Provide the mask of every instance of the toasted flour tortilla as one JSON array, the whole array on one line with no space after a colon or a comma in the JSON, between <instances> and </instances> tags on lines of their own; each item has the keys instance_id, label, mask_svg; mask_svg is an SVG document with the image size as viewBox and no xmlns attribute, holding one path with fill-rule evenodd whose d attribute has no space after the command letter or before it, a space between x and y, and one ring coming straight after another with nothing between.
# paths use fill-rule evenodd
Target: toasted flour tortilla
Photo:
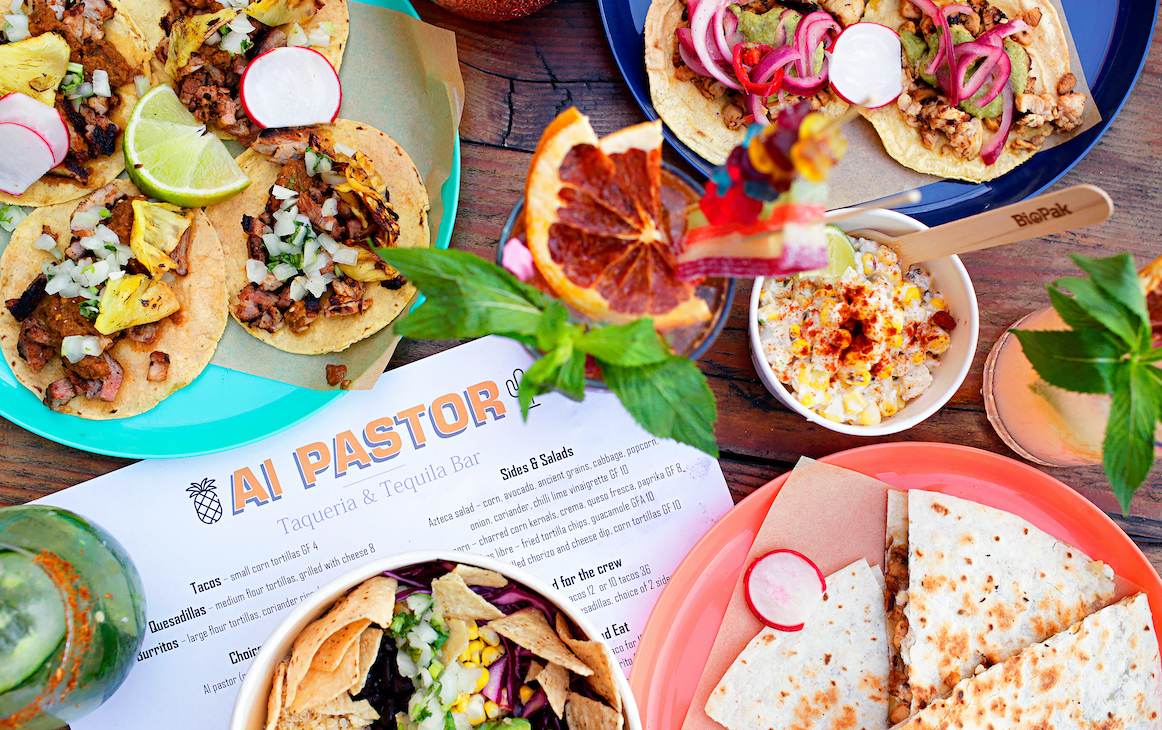
<instances>
[{"instance_id":1,"label":"toasted flour tortilla","mask_svg":"<svg viewBox=\"0 0 1162 730\"><path fill-rule=\"evenodd\" d=\"M658 114L670 129L695 152L715 165L723 164L731 150L743 142L746 132L746 124L732 130L726 127L721 118L722 112L728 102L728 94L716 99L707 99L693 83L676 78L673 57L677 47L676 29L682 24L686 3L682 0L653 0L647 15L644 31L645 45L645 62L652 102ZM821 110L828 116L834 118L842 115L849 105L832 94L832 100Z\"/></svg>"},{"instance_id":2,"label":"toasted flour tortilla","mask_svg":"<svg viewBox=\"0 0 1162 730\"><path fill-rule=\"evenodd\" d=\"M203 213L199 211L194 219L188 256L188 276L178 277L170 284L181 306L179 311L162 320L159 338L151 344L139 343L122 336L108 351L123 367L124 379L114 401L108 402L78 395L59 408L61 412L92 419L124 418L148 411L172 393L193 381L210 361L226 324L223 254L216 233ZM40 272L44 263L57 261L49 252L34 248L33 244L46 225L60 242L71 236L70 227L72 216L80 201L34 210L14 231L0 261L0 303L19 296ZM41 398L51 383L67 375L59 356L51 358L39 373L33 371L17 353L17 341L21 326L6 308L0 308L0 350L19 381ZM151 383L146 379L151 353L156 350L169 354L170 360L167 379ZM129 181L123 180L116 184L128 195L135 196L140 194Z\"/></svg>"},{"instance_id":3,"label":"toasted flour tortilla","mask_svg":"<svg viewBox=\"0 0 1162 730\"><path fill-rule=\"evenodd\" d=\"M949 693L958 679L971 676L978 667L999 663L1077 622L1107 604L1115 594L1112 569L1042 531L1016 515L936 492L913 490L907 491L907 567L898 566L899 551L889 552L888 576L906 571L906 585L894 600L905 604L906 632L900 651L911 693L910 711L915 712ZM900 535L898 520L893 527L893 510L889 507L889 530ZM891 690L898 699L902 695L894 685Z\"/></svg>"},{"instance_id":4,"label":"toasted flour tortilla","mask_svg":"<svg viewBox=\"0 0 1162 730\"><path fill-rule=\"evenodd\" d=\"M801 631L787 632L764 628L739 655L709 697L705 707L706 714L729 730L767 730L771 728L795 728L799 730L846 728L871 730L886 727L888 658L883 593L879 572L862 559L826 577L827 591Z\"/></svg>"},{"instance_id":5,"label":"toasted flour tortilla","mask_svg":"<svg viewBox=\"0 0 1162 730\"><path fill-rule=\"evenodd\" d=\"M993 165L987 165L977 156L971 159L962 159L953 154L944 137L938 134L941 140L931 151L923 146L919 130L908 125L904 113L893 103L877 109L862 112L876 130L888 154L898 162L919 172L973 182L987 181L1001 176L1029 159L1036 151L1011 149L1011 142L1017 136L1015 123L1003 150ZM1034 31L1032 43L1025 48L1030 58L1030 76L1035 77L1034 94L1048 93L1056 97L1057 80L1070 71L1069 43L1058 15L1052 4L1043 0L989 0L990 4L1003 11L1010 20L1033 8L1042 11L1041 21ZM897 31L906 20L900 13L900 4L909 0L873 0L868 4L863 21L883 24ZM1035 135L1027 132L1019 136L1028 139Z\"/></svg>"},{"instance_id":6,"label":"toasted flour tortilla","mask_svg":"<svg viewBox=\"0 0 1162 730\"><path fill-rule=\"evenodd\" d=\"M124 156L122 152L123 133L138 98L135 84L131 83L115 88L122 101L107 117L121 129L117 137L115 150L112 154L83 163L83 167L89 170L89 182L83 185L72 178L46 174L18 197L0 192L0 205L6 204L39 207L68 202L82 197L114 180L124 170ZM129 66L148 76L149 49L138 25L117 0L108 0L116 13L104 26L105 37L124 58Z\"/></svg>"},{"instance_id":7,"label":"toasted flour tortilla","mask_svg":"<svg viewBox=\"0 0 1162 730\"><path fill-rule=\"evenodd\" d=\"M893 730L936 730L946 728L1114 728L1121 730L1142 730L1158 728L1162 714L1159 698L1159 650L1147 596L1141 592L1092 615L1072 627L957 685L953 697L938 701L899 725Z\"/></svg>"},{"instance_id":8,"label":"toasted flour tortilla","mask_svg":"<svg viewBox=\"0 0 1162 730\"><path fill-rule=\"evenodd\" d=\"M333 123L312 127L316 132L361 152L369 158L387 186L388 200L399 217L400 233L394 247L430 247L429 198L419 174L410 157L391 137L365 124L340 119ZM340 351L382 329L399 317L416 292L410 281L397 290L388 289L373 282L364 286L364 298L374 302L369 310L356 315L333 317L319 316L303 334L294 334L287 325L273 333L243 325L247 332L266 343L285 351L298 354L317 354ZM259 218L265 209L271 187L283 167L248 149L235 159L253 183L246 190L229 200L206 209L206 213L218 232L226 258L226 276L231 317L238 302L238 294L249 282L245 269L248 256L247 234L241 227L242 215Z\"/></svg>"}]
</instances>

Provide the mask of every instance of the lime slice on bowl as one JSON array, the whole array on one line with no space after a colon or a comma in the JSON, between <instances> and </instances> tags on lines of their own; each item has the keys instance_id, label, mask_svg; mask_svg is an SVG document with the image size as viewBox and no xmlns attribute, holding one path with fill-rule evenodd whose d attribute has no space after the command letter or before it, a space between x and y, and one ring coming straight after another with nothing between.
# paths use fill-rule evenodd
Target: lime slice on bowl
<instances>
[{"instance_id":1,"label":"lime slice on bowl","mask_svg":"<svg viewBox=\"0 0 1162 730\"><path fill-rule=\"evenodd\" d=\"M825 229L827 238L829 263L825 268L799 273L798 276L807 277L813 277L820 276L826 279L837 279L841 278L846 269L855 267L855 251L850 239L845 232L835 226L828 225Z\"/></svg>"},{"instance_id":2,"label":"lime slice on bowl","mask_svg":"<svg viewBox=\"0 0 1162 730\"><path fill-rule=\"evenodd\" d=\"M221 140L205 129L183 105L170 87L162 85L153 89L142 97L135 106L124 135L124 151L128 176L142 192L152 197L185 207L200 207L223 201L244 190L250 183Z\"/></svg>"}]
</instances>

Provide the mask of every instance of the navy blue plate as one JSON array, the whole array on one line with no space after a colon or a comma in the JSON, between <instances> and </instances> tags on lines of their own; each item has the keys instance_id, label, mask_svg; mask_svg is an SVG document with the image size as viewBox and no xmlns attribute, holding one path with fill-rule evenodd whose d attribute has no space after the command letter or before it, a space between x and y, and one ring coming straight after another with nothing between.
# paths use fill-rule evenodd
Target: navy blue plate
<instances>
[{"instance_id":1,"label":"navy blue plate","mask_svg":"<svg viewBox=\"0 0 1162 730\"><path fill-rule=\"evenodd\" d=\"M1150 0L1062 0L1081 62L1103 121L1066 143L1037 154L1033 160L995 180L979 184L945 181L924 185L922 203L898 210L933 226L1018 201L1041 192L1071 169L1099 140L1122 107L1139 76L1150 47L1159 4ZM598 0L607 37L618 65L637 102L651 120L659 117L651 102L644 64L644 24L651 0ZM706 176L713 167L665 128L664 133L669 144Z\"/></svg>"}]
</instances>

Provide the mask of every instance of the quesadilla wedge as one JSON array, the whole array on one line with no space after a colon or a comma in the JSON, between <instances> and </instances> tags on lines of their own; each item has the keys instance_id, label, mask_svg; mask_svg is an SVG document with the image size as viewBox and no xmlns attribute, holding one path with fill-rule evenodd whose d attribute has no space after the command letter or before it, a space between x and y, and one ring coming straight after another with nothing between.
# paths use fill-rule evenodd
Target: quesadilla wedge
<instances>
[{"instance_id":1,"label":"quesadilla wedge","mask_svg":"<svg viewBox=\"0 0 1162 730\"><path fill-rule=\"evenodd\" d=\"M897 726L893 730L936 730L946 728L1117 728L1121 730L1143 730L1158 728L1162 715L1159 698L1159 650L1147 596L1142 593L1103 609L1041 643L1029 647L1017 655L957 684L951 697L937 701Z\"/></svg>"},{"instance_id":2,"label":"quesadilla wedge","mask_svg":"<svg viewBox=\"0 0 1162 730\"><path fill-rule=\"evenodd\" d=\"M835 727L875 729L887 726L887 701L886 688L888 671L882 577L862 559L826 577L827 591L801 631L787 632L765 627L743 650L708 697L705 709L708 716L730 730L763 730L794 727L800 730L822 730Z\"/></svg>"},{"instance_id":3,"label":"quesadilla wedge","mask_svg":"<svg viewBox=\"0 0 1162 730\"><path fill-rule=\"evenodd\" d=\"M946 63L930 73L932 60L941 53L942 30L911 0L882 0L870 4L863 20L883 24L899 32L903 46L904 93L893 104L863 113L875 128L888 154L900 163L919 172L974 182L997 178L1030 158L1050 135L1068 132L1082 125L1087 98L1075 90L1077 79L1071 72L1068 38L1053 6L1046 0L973 0L965 5L972 13L945 13L958 64L969 62L963 91L972 91L971 96L955 105L950 103L951 83ZM948 3L938 2L928 7L942 7Z\"/></svg>"},{"instance_id":4,"label":"quesadilla wedge","mask_svg":"<svg viewBox=\"0 0 1162 730\"><path fill-rule=\"evenodd\" d=\"M225 0L124 0L127 10L142 28L149 48L153 50L153 72L159 80L172 86L185 106L220 137L237 139L247 145L254 141L261 130L248 116L239 94L240 78L251 61L266 51L285 46L308 46L322 54L338 72L341 65L349 32L348 0Z\"/></svg>"},{"instance_id":5,"label":"quesadilla wedge","mask_svg":"<svg viewBox=\"0 0 1162 730\"><path fill-rule=\"evenodd\" d=\"M905 666L906 676L894 671L889 685L894 723L949 694L958 680L1009 658L1073 624L1107 604L1114 596L1113 570L1011 513L935 492L912 489L905 494L907 527L901 525L900 495L889 496L889 546L887 577L891 609L888 619L894 628L891 637L894 667ZM907 551L900 550L899 538L906 534Z\"/></svg>"},{"instance_id":6,"label":"quesadilla wedge","mask_svg":"<svg viewBox=\"0 0 1162 730\"><path fill-rule=\"evenodd\" d=\"M279 349L299 355L340 351L385 327L401 313L415 294L415 287L374 253L374 248L429 247L428 196L416 167L403 149L387 135L364 124L339 119L335 123L290 130L269 130L236 159L253 184L238 196L206 209L224 245L230 314L252 335Z\"/></svg>"},{"instance_id":7,"label":"quesadilla wedge","mask_svg":"<svg viewBox=\"0 0 1162 730\"><path fill-rule=\"evenodd\" d=\"M223 254L214 230L202 212L147 200L127 180L116 180L82 201L41 208L31 213L14 231L0 261L0 350L19 381L57 411L94 419L124 418L147 411L175 391L193 381L210 361L226 323Z\"/></svg>"},{"instance_id":8,"label":"quesadilla wedge","mask_svg":"<svg viewBox=\"0 0 1162 730\"><path fill-rule=\"evenodd\" d=\"M18 196L0 193L0 203L39 207L75 200L109 183L124 169L121 136L138 96L136 79L143 79L148 87L148 48L137 26L115 0L27 0L11 9L0 33L0 96L17 91L55 107L65 121L69 136L69 151L60 164Z\"/></svg>"}]
</instances>

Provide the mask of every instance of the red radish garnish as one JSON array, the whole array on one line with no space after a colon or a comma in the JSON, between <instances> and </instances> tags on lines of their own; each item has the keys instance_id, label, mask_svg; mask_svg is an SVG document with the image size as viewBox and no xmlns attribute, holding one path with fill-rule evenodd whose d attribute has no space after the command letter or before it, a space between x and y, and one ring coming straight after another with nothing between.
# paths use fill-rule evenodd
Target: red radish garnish
<instances>
[{"instance_id":1,"label":"red radish garnish","mask_svg":"<svg viewBox=\"0 0 1162 730\"><path fill-rule=\"evenodd\" d=\"M249 64L241 78L240 95L247 115L262 128L296 127L331 122L336 118L342 99L341 85L337 74L327 59L321 53L306 47L297 46L277 48L262 54Z\"/></svg>"},{"instance_id":2,"label":"red radish garnish","mask_svg":"<svg viewBox=\"0 0 1162 730\"><path fill-rule=\"evenodd\" d=\"M823 575L817 566L802 554L792 550L776 550L757 559L748 569L745 576L745 591L748 604L754 614L767 626L781 631L800 631L826 590L826 583Z\"/></svg>"},{"instance_id":3,"label":"red radish garnish","mask_svg":"<svg viewBox=\"0 0 1162 730\"><path fill-rule=\"evenodd\" d=\"M67 126L61 114L52 106L21 93L10 93L0 98L0 122L14 122L33 130L49 144L54 156L54 166L61 164L69 150L69 138Z\"/></svg>"},{"instance_id":4,"label":"red radish garnish","mask_svg":"<svg viewBox=\"0 0 1162 730\"><path fill-rule=\"evenodd\" d=\"M21 195L36 181L55 165L53 152L48 143L31 128L12 122L0 123L0 191L12 195Z\"/></svg>"},{"instance_id":5,"label":"red radish garnish","mask_svg":"<svg viewBox=\"0 0 1162 730\"><path fill-rule=\"evenodd\" d=\"M860 22L847 27L836 40L832 48L829 71L829 77L832 87L841 98L852 104L861 104L869 108L878 108L892 102L902 93L901 54L901 44L898 34L889 28L876 23Z\"/></svg>"}]
</instances>

